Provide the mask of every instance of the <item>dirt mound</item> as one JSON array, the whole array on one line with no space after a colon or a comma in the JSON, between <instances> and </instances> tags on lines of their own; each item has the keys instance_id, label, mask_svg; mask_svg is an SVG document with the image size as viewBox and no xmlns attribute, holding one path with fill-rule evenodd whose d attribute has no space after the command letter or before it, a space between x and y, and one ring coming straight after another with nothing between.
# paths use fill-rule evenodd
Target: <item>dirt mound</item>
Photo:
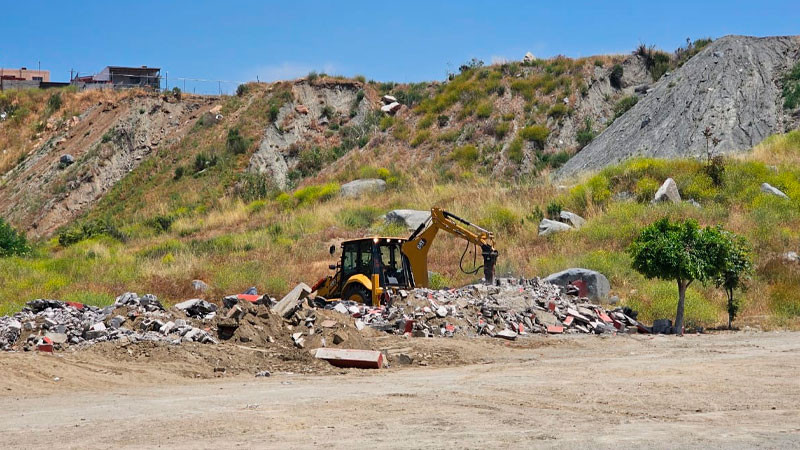
<instances>
[{"instance_id":1,"label":"dirt mound","mask_svg":"<svg viewBox=\"0 0 800 450\"><path fill-rule=\"evenodd\" d=\"M798 125L798 117L793 117L784 110L779 80L800 58L800 36L758 38L739 36L727 36L710 44L673 73L661 78L634 107L617 119L590 144L567 162L558 173L559 177L570 176L582 171L593 170L636 156L676 158L681 157L697 157L705 155L707 142L703 132L708 126L719 142L714 151L722 153L746 151L771 134L783 132Z\"/></svg>"}]
</instances>

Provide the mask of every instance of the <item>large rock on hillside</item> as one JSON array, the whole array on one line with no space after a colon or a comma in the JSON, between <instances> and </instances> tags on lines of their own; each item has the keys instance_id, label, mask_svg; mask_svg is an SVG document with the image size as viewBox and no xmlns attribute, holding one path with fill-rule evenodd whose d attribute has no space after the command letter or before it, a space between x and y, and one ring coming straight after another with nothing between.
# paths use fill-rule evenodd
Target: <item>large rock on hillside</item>
<instances>
[{"instance_id":1,"label":"large rock on hillside","mask_svg":"<svg viewBox=\"0 0 800 450\"><path fill-rule=\"evenodd\" d=\"M388 223L397 223L405 226L411 230L415 230L430 218L430 211L425 211L403 209L393 210L387 213L384 220Z\"/></svg>"},{"instance_id":2,"label":"large rock on hillside","mask_svg":"<svg viewBox=\"0 0 800 450\"><path fill-rule=\"evenodd\" d=\"M583 171L592 171L634 156L673 158L680 157L698 157L705 154L707 142L702 132L707 126L720 141L715 150L721 153L746 151L768 136L795 126L798 120L785 111L779 81L800 58L800 36L758 38L739 36L726 36L710 44L673 73L663 76L636 105L616 120L592 142L566 163L558 172L558 177L570 176Z\"/></svg>"},{"instance_id":3,"label":"large rock on hillside","mask_svg":"<svg viewBox=\"0 0 800 450\"><path fill-rule=\"evenodd\" d=\"M340 191L341 196L353 198L358 197L365 193L374 192L381 192L386 190L386 182L381 179L359 179L343 184Z\"/></svg>"},{"instance_id":4,"label":"large rock on hillside","mask_svg":"<svg viewBox=\"0 0 800 450\"><path fill-rule=\"evenodd\" d=\"M582 281L585 285L586 292L586 297L593 301L603 301L607 299L610 291L610 284L607 278L602 274L596 271L582 268L572 268L549 275L544 281L563 287L572 284L577 281Z\"/></svg>"},{"instance_id":5,"label":"large rock on hillside","mask_svg":"<svg viewBox=\"0 0 800 450\"><path fill-rule=\"evenodd\" d=\"M657 191L651 203L667 202L668 201L674 203L680 203L681 199L677 185L675 181L671 178L667 178Z\"/></svg>"},{"instance_id":6,"label":"large rock on hillside","mask_svg":"<svg viewBox=\"0 0 800 450\"><path fill-rule=\"evenodd\" d=\"M538 227L538 236L546 236L557 233L572 230L573 228L569 225L565 223L548 219L542 219Z\"/></svg>"}]
</instances>

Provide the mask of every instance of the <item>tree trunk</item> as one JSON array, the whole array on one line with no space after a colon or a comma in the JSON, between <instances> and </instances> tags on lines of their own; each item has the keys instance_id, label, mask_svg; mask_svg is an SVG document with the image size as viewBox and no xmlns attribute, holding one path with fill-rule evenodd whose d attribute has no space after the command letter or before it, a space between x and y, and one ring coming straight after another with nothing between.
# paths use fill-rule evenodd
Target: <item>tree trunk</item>
<instances>
[{"instance_id":1,"label":"tree trunk","mask_svg":"<svg viewBox=\"0 0 800 450\"><path fill-rule=\"evenodd\" d=\"M733 311L734 300L733 293L733 289L729 289L727 290L728 302L728 329L730 330L732 329Z\"/></svg>"},{"instance_id":2,"label":"tree trunk","mask_svg":"<svg viewBox=\"0 0 800 450\"><path fill-rule=\"evenodd\" d=\"M679 297L676 316L674 326L674 333L682 336L683 334L684 309L685 303L685 293L688 286L689 282L679 279L678 281Z\"/></svg>"}]
</instances>

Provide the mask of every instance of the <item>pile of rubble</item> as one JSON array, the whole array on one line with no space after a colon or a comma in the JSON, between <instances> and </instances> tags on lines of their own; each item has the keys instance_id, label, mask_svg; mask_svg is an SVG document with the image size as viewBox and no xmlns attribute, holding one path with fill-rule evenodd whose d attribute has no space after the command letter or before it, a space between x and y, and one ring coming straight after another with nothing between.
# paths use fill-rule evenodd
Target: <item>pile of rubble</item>
<instances>
[{"instance_id":1,"label":"pile of rubble","mask_svg":"<svg viewBox=\"0 0 800 450\"><path fill-rule=\"evenodd\" d=\"M570 286L565 289L538 279L498 279L495 285L472 285L457 289L442 290L416 289L409 292L401 290L388 307L374 308L352 302L336 302L327 307L351 315L367 325L385 332L423 337L440 336L451 337L455 335L473 336L484 335L513 339L520 335L539 333L557 334L566 333L649 333L651 329L636 321L637 313L627 308L605 309L578 295L578 288Z\"/></svg>"},{"instance_id":2,"label":"pile of rubble","mask_svg":"<svg viewBox=\"0 0 800 450\"><path fill-rule=\"evenodd\" d=\"M14 349L51 351L73 345L81 346L107 341L126 339L130 342L155 341L177 344L185 342L217 343L216 339L206 330L193 326L188 318L180 318L166 310L154 295L139 296L134 293L125 293L117 298L112 306L100 308L73 302L43 299L31 300L21 311L11 316L0 317L0 350Z\"/></svg>"}]
</instances>

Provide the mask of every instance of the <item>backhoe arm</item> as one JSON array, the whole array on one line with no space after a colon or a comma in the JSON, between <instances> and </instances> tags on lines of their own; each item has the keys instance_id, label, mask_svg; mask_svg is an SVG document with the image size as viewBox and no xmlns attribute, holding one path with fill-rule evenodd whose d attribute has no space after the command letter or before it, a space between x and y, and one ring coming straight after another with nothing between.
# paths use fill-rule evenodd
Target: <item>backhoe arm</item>
<instances>
[{"instance_id":1,"label":"backhoe arm","mask_svg":"<svg viewBox=\"0 0 800 450\"><path fill-rule=\"evenodd\" d=\"M492 283L494 279L494 268L498 253L494 246L494 237L493 233L439 208L431 208L431 218L421 225L403 245L402 250L409 260L416 287L427 287L429 283L427 265L428 251L439 230L446 231L480 247L483 258L484 277L487 283Z\"/></svg>"}]
</instances>

